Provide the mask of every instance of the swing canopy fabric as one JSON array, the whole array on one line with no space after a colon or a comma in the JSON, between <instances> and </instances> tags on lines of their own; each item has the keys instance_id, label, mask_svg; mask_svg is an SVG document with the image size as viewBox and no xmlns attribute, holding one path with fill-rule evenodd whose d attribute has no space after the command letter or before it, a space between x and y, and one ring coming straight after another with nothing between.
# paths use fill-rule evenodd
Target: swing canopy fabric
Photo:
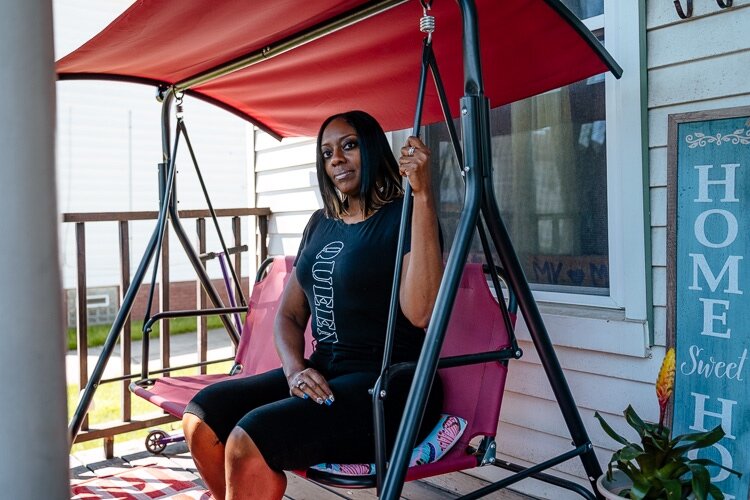
<instances>
[{"instance_id":1,"label":"swing canopy fabric","mask_svg":"<svg viewBox=\"0 0 750 500\"><path fill-rule=\"evenodd\" d=\"M358 108L373 114L388 131L412 126L424 34L418 29L423 7L418 0L211 0L139 0L95 37L56 63L59 79L105 79L171 86L230 110L278 137L315 135L321 122L330 114ZM610 70L619 77L620 69L588 31L558 0L476 0L485 93L494 107L534 95ZM454 118L458 113L459 98L464 94L461 11L456 0L432 0L430 13L436 18L433 46ZM428 85L422 122L428 124L444 119L432 85ZM190 80L232 63L242 69L210 79ZM250 55L251 65L242 63Z\"/></svg>"}]
</instances>

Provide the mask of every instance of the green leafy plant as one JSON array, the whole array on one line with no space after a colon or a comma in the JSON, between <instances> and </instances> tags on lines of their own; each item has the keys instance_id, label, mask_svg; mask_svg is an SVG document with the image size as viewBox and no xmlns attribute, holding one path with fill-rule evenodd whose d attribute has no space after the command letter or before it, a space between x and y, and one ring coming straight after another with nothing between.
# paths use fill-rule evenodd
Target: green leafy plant
<instances>
[{"instance_id":1,"label":"green leafy plant","mask_svg":"<svg viewBox=\"0 0 750 500\"><path fill-rule=\"evenodd\" d=\"M704 500L710 496L715 499L724 499L723 493L710 482L710 474L706 466L717 466L739 476L738 472L723 466L709 459L698 458L690 459L687 452L711 446L726 435L720 425L708 432L695 432L672 437L670 429L664 425L667 403L673 392L675 359L674 349L670 349L666 355L657 380L656 390L660 408L660 420L658 424L644 422L630 405L623 413L627 422L639 435L640 443L630 442L612 429L597 411L595 415L605 432L624 447L613 454L607 469L607 480L612 480L613 467L623 472L632 482L632 486L619 494L623 497L633 499L658 499L677 500L687 498L692 492L697 500Z\"/></svg>"}]
</instances>

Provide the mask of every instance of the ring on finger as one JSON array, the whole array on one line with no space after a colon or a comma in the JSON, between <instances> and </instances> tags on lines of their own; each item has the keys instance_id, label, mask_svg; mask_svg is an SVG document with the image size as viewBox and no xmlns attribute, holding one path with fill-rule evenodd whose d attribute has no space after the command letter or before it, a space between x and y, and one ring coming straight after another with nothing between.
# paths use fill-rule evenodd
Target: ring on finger
<instances>
[{"instance_id":1,"label":"ring on finger","mask_svg":"<svg viewBox=\"0 0 750 500\"><path fill-rule=\"evenodd\" d=\"M303 389L306 384L305 381L301 380L297 382L296 387L299 389Z\"/></svg>"},{"instance_id":2,"label":"ring on finger","mask_svg":"<svg viewBox=\"0 0 750 500\"><path fill-rule=\"evenodd\" d=\"M414 153L416 148L413 146L412 146L408 148L407 153L408 156L413 156Z\"/></svg>"}]
</instances>

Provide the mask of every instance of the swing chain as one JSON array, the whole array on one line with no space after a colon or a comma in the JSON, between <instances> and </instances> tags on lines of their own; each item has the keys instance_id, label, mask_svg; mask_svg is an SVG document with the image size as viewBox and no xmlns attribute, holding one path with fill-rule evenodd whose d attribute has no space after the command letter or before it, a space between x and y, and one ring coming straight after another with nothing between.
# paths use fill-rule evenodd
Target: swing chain
<instances>
[{"instance_id":1,"label":"swing chain","mask_svg":"<svg viewBox=\"0 0 750 500\"><path fill-rule=\"evenodd\" d=\"M421 32L428 34L428 43L432 42L431 41L432 35L435 29L435 17L428 14L431 7L431 1L420 0L423 10L423 15L420 19L419 24L419 28Z\"/></svg>"}]
</instances>

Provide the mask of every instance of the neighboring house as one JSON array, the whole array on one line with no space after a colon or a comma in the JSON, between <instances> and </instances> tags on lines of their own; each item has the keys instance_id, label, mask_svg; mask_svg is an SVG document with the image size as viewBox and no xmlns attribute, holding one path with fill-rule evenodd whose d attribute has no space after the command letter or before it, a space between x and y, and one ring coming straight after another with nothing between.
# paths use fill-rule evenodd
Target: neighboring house
<instances>
[{"instance_id":1,"label":"neighboring house","mask_svg":"<svg viewBox=\"0 0 750 500\"><path fill-rule=\"evenodd\" d=\"M667 116L673 113L750 105L750 0L735 0L732 8L721 9L714 0L694 0L694 15L686 21L678 18L672 1L618 0L564 0L604 43L624 70L623 78L597 77L492 111L494 180L501 210L535 294L568 381L601 462L605 465L615 444L593 419L597 410L619 430L626 428L621 412L631 402L648 421L659 418L653 386L667 344ZM95 96L88 91L98 84L74 82L58 84L60 197L64 211L105 210L87 199L102 188L85 189L87 183L109 172L101 186L137 184L134 190L115 189L103 194L101 200L116 202L106 210L152 209L156 206L154 166L159 156L157 106L153 103L147 111L128 111L144 104L144 92L119 85L116 92ZM315 143L310 137L277 141L259 130L246 134L243 122L219 112L222 129L204 124L205 105L189 103L191 134L208 161L230 166L213 181L223 191L215 197L224 206L270 206L269 254L295 254L309 214L321 206L315 173ZM519 335L525 356L511 365L498 436L499 451L511 461L537 463L570 448L570 438L523 322L519 320ZM442 227L449 242L462 194L460 177L455 173L443 125L427 126L424 136L437 160ZM88 171L75 171L79 192L66 182L75 148L71 143L76 123L96 128L97 120L122 122L117 150L87 153ZM534 482L517 486L526 492L548 498L579 498ZM559 474L581 481L585 473L578 460L558 466ZM181 199L199 202L187 181L180 181ZM146 237L134 231L132 254L138 256ZM391 133L395 149L403 142L406 131ZM487 467L477 474L495 477L503 472ZM133 104L121 105L125 95L133 96Z\"/></svg>"}]
</instances>

